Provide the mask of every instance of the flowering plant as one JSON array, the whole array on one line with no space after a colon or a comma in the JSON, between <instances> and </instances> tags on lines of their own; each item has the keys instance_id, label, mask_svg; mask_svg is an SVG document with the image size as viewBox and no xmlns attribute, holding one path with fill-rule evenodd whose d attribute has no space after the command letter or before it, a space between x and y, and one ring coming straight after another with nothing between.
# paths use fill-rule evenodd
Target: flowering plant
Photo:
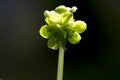
<instances>
[{"instance_id":1,"label":"flowering plant","mask_svg":"<svg viewBox=\"0 0 120 80\"><path fill-rule=\"evenodd\" d=\"M87 26L85 22L80 20L75 21L74 16L73 18L73 14L77 9L77 7L73 6L72 8L66 7L63 5L56 7L55 10L48 11L47 9L44 13L45 19L45 20L47 24L42 26L43 27L41 27L39 32L41 36L47 39L48 39L48 40L47 44L50 49L57 50L59 49L59 53L58 66L57 76L57 80L62 80L63 72L64 55L64 52L67 39L71 44L75 44L79 43L79 42L81 39L80 33L82 33L86 30Z\"/></svg>"},{"instance_id":2,"label":"flowering plant","mask_svg":"<svg viewBox=\"0 0 120 80\"><path fill-rule=\"evenodd\" d=\"M63 6L58 6L58 7L54 9L56 10L49 11L47 10L44 12L45 20L47 24L42 26L39 32L40 32L40 35L45 38L49 39L47 44L50 49L57 50L62 42L62 45L65 49L66 41L67 39L71 44L75 44L79 43L80 39L81 41L81 36L78 34L84 32L86 29L86 23L84 21L78 20L76 22L73 16L73 13L78 9L75 6L71 8L67 7L66 7L62 5Z\"/></svg>"}]
</instances>

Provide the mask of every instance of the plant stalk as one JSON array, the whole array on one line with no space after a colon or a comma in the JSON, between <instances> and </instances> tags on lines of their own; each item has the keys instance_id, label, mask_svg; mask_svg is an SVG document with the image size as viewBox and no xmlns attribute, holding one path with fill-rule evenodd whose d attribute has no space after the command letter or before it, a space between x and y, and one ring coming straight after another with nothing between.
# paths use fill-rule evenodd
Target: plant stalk
<instances>
[{"instance_id":1,"label":"plant stalk","mask_svg":"<svg viewBox=\"0 0 120 80\"><path fill-rule=\"evenodd\" d=\"M58 62L57 75L57 80L62 80L63 78L63 73L64 61L64 49L62 45L63 44L60 44L59 51Z\"/></svg>"}]
</instances>

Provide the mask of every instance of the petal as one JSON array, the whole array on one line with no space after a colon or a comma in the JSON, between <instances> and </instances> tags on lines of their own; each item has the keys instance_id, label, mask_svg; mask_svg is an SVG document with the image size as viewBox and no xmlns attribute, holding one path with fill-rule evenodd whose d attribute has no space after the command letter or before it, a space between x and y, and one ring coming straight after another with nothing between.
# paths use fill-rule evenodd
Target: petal
<instances>
[{"instance_id":1,"label":"petal","mask_svg":"<svg viewBox=\"0 0 120 80\"><path fill-rule=\"evenodd\" d=\"M57 50L59 48L58 41L54 38L50 38L47 43L47 44L50 49Z\"/></svg>"},{"instance_id":2,"label":"petal","mask_svg":"<svg viewBox=\"0 0 120 80\"><path fill-rule=\"evenodd\" d=\"M80 21L75 21L73 24L74 28L76 32L81 33L85 31L87 27L86 23L83 21L78 20Z\"/></svg>"},{"instance_id":3,"label":"petal","mask_svg":"<svg viewBox=\"0 0 120 80\"><path fill-rule=\"evenodd\" d=\"M48 25L45 25L41 27L39 31L39 33L41 36L45 38L49 38Z\"/></svg>"},{"instance_id":4,"label":"petal","mask_svg":"<svg viewBox=\"0 0 120 80\"><path fill-rule=\"evenodd\" d=\"M81 41L81 36L76 32L72 33L72 34L68 36L68 40L71 44L75 44L79 43L80 39Z\"/></svg>"},{"instance_id":5,"label":"petal","mask_svg":"<svg viewBox=\"0 0 120 80\"><path fill-rule=\"evenodd\" d=\"M74 21L73 16L73 14L69 12L65 12L62 16L61 20L63 24L66 24L64 25L68 24L67 25L69 24L73 22Z\"/></svg>"}]
</instances>

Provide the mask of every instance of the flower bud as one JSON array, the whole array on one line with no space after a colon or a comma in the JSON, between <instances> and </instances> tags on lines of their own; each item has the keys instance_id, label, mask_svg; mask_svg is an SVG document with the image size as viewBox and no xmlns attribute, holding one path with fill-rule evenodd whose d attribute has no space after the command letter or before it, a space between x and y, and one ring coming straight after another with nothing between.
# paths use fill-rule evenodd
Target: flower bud
<instances>
[{"instance_id":1,"label":"flower bud","mask_svg":"<svg viewBox=\"0 0 120 80\"><path fill-rule=\"evenodd\" d=\"M68 36L68 40L71 44L75 44L79 43L80 39L81 41L81 36L76 32L72 33L72 34Z\"/></svg>"},{"instance_id":2,"label":"flower bud","mask_svg":"<svg viewBox=\"0 0 120 80\"><path fill-rule=\"evenodd\" d=\"M60 14L61 14L68 11L68 9L64 6L62 5L56 8L55 9L56 12Z\"/></svg>"},{"instance_id":3,"label":"flower bud","mask_svg":"<svg viewBox=\"0 0 120 80\"><path fill-rule=\"evenodd\" d=\"M44 10L44 15L45 17L49 17L50 12L47 10L45 12Z\"/></svg>"},{"instance_id":4,"label":"flower bud","mask_svg":"<svg viewBox=\"0 0 120 80\"><path fill-rule=\"evenodd\" d=\"M47 44L50 49L57 50L59 48L58 41L54 38L50 38L47 43Z\"/></svg>"},{"instance_id":5,"label":"flower bud","mask_svg":"<svg viewBox=\"0 0 120 80\"><path fill-rule=\"evenodd\" d=\"M83 21L77 20L79 21L75 21L73 24L74 28L76 32L81 33L85 31L87 27L85 26L87 26L85 22Z\"/></svg>"},{"instance_id":6,"label":"flower bud","mask_svg":"<svg viewBox=\"0 0 120 80\"><path fill-rule=\"evenodd\" d=\"M70 11L73 13L74 12L76 12L77 8L78 7L73 6Z\"/></svg>"},{"instance_id":7,"label":"flower bud","mask_svg":"<svg viewBox=\"0 0 120 80\"><path fill-rule=\"evenodd\" d=\"M45 38L49 38L49 34L50 34L48 30L48 25L44 25L44 27L43 25L39 31L40 35Z\"/></svg>"}]
</instances>

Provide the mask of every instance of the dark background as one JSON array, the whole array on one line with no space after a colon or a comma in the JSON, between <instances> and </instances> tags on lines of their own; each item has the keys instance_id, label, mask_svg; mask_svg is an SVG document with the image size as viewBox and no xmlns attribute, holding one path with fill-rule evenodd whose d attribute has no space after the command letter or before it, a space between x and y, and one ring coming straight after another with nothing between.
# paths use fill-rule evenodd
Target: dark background
<instances>
[{"instance_id":1,"label":"dark background","mask_svg":"<svg viewBox=\"0 0 120 80\"><path fill-rule=\"evenodd\" d=\"M67 46L68 50L65 53L64 77L64 80L120 80L120 1L118 0L0 0L0 79L5 80L56 80L57 67L57 63L58 51L54 51L49 49L46 44L47 44L47 40L43 38L39 35L39 30L41 26L45 24L43 13L46 10L51 10L60 5L64 5L70 7L74 6L78 7L78 9L74 15L75 19L78 20L82 20L86 22L87 24L87 29L82 35L81 33L82 39L80 43L76 45L72 45L68 43Z\"/></svg>"}]
</instances>

